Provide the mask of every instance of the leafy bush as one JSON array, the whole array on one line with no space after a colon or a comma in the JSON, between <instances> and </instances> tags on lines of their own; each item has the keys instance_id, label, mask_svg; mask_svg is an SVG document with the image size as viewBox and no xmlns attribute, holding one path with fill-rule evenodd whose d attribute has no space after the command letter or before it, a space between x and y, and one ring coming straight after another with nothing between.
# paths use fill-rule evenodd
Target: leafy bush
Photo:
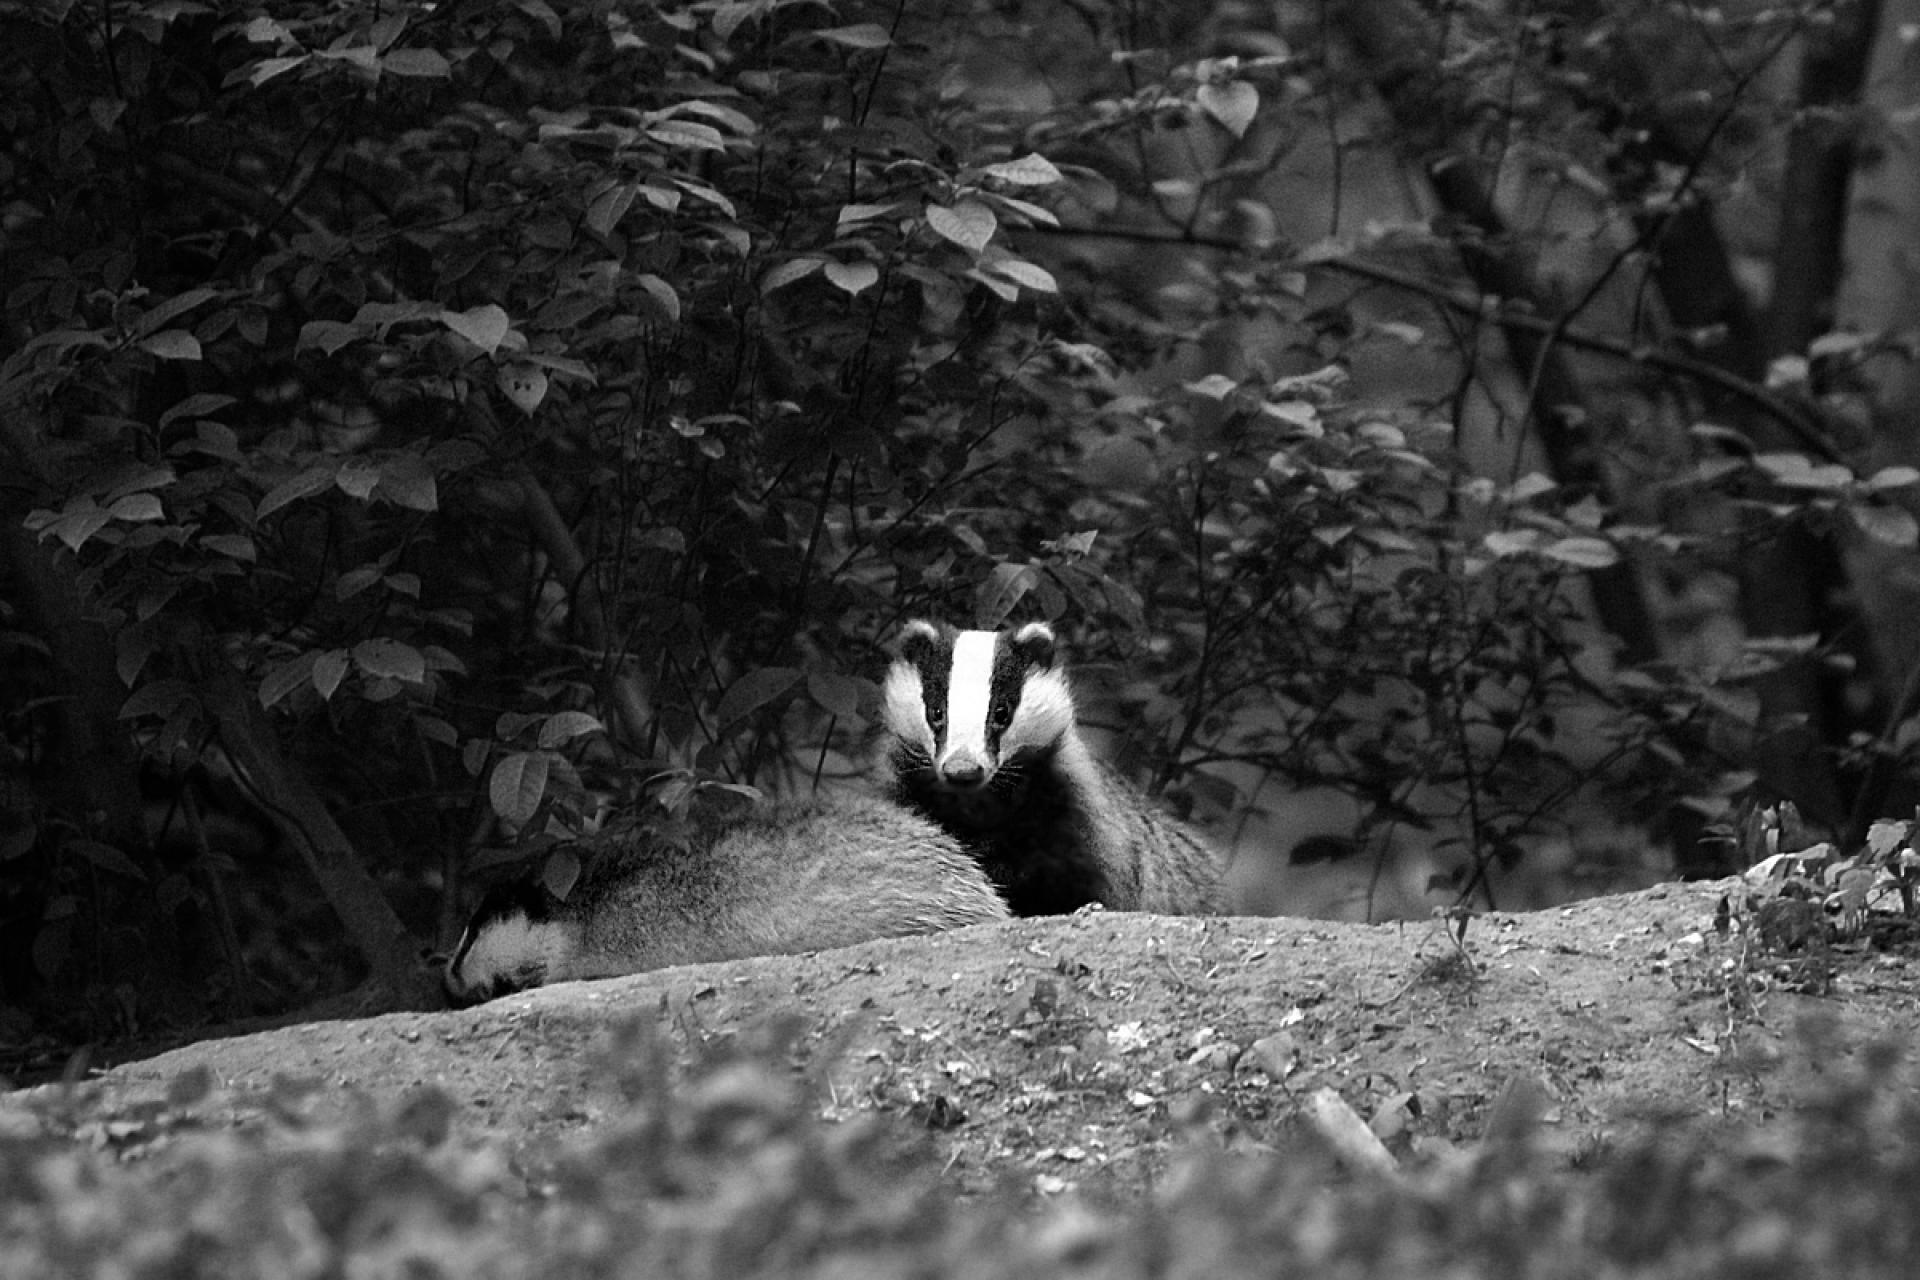
<instances>
[{"instance_id":1,"label":"leafy bush","mask_svg":"<svg viewBox=\"0 0 1920 1280\"><path fill-rule=\"evenodd\" d=\"M451 1103L430 1089L384 1108L362 1098L344 1119L315 1119L312 1091L284 1081L264 1100L265 1122L223 1131L204 1120L230 1100L207 1095L205 1079L182 1078L167 1099L129 1114L105 1111L78 1095L7 1115L0 1156L0 1264L13 1276L605 1276L718 1277L859 1274L914 1276L1483 1275L1615 1274L1666 1277L1908 1274L1920 1250L1906 1207L1920 1178L1920 1109L1894 1079L1895 1052L1880 1052L1834 1081L1829 1095L1764 1135L1674 1130L1590 1155L1578 1170L1535 1147L1523 1124L1473 1153L1398 1180L1345 1177L1312 1141L1275 1156L1240 1158L1199 1151L1147 1202L1122 1208L1071 1198L1037 1202L1009 1188L1000 1197L966 1203L942 1194L937 1160L886 1116L825 1125L779 1049L718 1053L676 1080L652 1037L630 1035L620 1044L622 1108L600 1129L544 1156L508 1155L451 1133Z\"/></svg>"},{"instance_id":2,"label":"leafy bush","mask_svg":"<svg viewBox=\"0 0 1920 1280\"><path fill-rule=\"evenodd\" d=\"M1913 476L1843 457L1812 382L1800 400L1668 349L1648 367L1800 429L1784 447L1750 423L1707 430L1664 384L1591 397L1555 371L1570 351L1617 371L1644 347L1575 326L1661 228L1752 165L1717 133L1698 142L1686 189L1651 188L1638 140L1670 101L1594 102L1593 88L1664 19L1633 9L1517 32L1462 14L1458 68L1509 67L1534 87L1501 107L1573 171L1613 175L1592 221L1653 209L1645 236L1597 266L1586 301L1551 323L1529 308L1520 247L1565 250L1562 225L1445 215L1347 236L1338 216L1345 113L1364 97L1436 163L1436 192L1457 202L1493 107L1471 88L1348 74L1313 6L1140 12L1135 5L1041 6L491 0L457 6L122 1L1 15L8 150L0 439L17 476L0 495L5 802L0 808L0 994L85 1037L299 1001L369 975L395 999L425 999L418 943L449 940L470 874L501 874L604 811L661 801L669 814L744 787L801 787L855 768L880 642L907 615L1065 617L1090 668L1126 667L1100 700L1140 775L1207 817L1242 808L1264 782L1330 785L1360 798L1365 829L1412 821L1466 850L1457 892L1478 901L1535 836L1597 812L1710 815L1745 784L1782 708L1751 690L1839 659L1830 643L1790 639L1667 665L1644 583L1657 571L1709 586L1779 522L1913 542L1889 501ZM1715 92L1742 122L1768 108L1755 84L1801 15L1768 11L1716 26ZM1856 767L1893 770L1912 744L1895 731L1851 743ZM1877 348L1827 337L1800 372L1839 370ZM1356 48L1381 41L1385 1L1342 10ZM206 833L224 817L272 834L223 850ZM1331 240L1291 203L1332 189ZM156 842L143 798L188 836ZM1498 323L1513 362L1493 361L1482 322ZM292 919L310 901L340 923Z\"/></svg>"}]
</instances>

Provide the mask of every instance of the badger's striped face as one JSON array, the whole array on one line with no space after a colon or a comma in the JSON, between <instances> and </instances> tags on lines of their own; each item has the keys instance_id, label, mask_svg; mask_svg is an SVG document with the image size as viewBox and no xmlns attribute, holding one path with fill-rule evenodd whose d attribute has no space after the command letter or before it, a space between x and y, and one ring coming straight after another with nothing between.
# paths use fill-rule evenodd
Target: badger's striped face
<instances>
[{"instance_id":1,"label":"badger's striped face","mask_svg":"<svg viewBox=\"0 0 1920 1280\"><path fill-rule=\"evenodd\" d=\"M443 976L443 985L452 1004L469 1005L542 984L554 959L565 945L563 927L551 918L551 898L534 885L514 884L489 889L466 928Z\"/></svg>"},{"instance_id":2,"label":"badger's striped face","mask_svg":"<svg viewBox=\"0 0 1920 1280\"><path fill-rule=\"evenodd\" d=\"M1035 622L1011 631L964 631L916 620L905 627L884 686L884 717L896 772L908 783L960 797L1018 785L1020 763L1055 749L1074 723L1072 696L1065 675L1055 664L1055 641L1051 628Z\"/></svg>"}]
</instances>

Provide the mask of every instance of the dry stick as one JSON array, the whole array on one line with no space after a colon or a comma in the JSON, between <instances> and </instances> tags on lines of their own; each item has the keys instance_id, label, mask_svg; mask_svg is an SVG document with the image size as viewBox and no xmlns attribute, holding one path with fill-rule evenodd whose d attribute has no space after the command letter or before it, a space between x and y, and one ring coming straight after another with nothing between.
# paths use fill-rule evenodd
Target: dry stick
<instances>
[{"instance_id":1,"label":"dry stick","mask_svg":"<svg viewBox=\"0 0 1920 1280\"><path fill-rule=\"evenodd\" d=\"M1319 1088L1310 1095L1308 1116L1314 1128L1333 1150L1340 1162L1356 1173L1368 1173L1391 1181L1399 1179L1400 1170L1393 1156L1371 1129L1333 1088Z\"/></svg>"}]
</instances>

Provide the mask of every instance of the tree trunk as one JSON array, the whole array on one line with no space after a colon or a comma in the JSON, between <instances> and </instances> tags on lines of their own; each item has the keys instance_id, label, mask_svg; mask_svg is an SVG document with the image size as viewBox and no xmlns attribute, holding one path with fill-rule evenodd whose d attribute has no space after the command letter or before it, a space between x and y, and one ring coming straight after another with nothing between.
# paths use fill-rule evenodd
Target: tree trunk
<instances>
[{"instance_id":1,"label":"tree trunk","mask_svg":"<svg viewBox=\"0 0 1920 1280\"><path fill-rule=\"evenodd\" d=\"M1913 44L1906 34L1920 27L1920 0L1886 0L1861 104L1862 118L1874 121L1876 146L1855 158L1844 248L1846 269L1834 304L1839 326L1855 332L1909 337L1920 308L1920 286L1912 267L1920 253L1920 121L1911 116ZM1890 754L1900 723L1917 713L1915 694L1920 692L1920 553L1867 539L1857 539L1845 549L1860 612L1865 619L1876 670L1878 699L1889 709L1882 727L1882 745L1887 748L1863 783L1853 812L1855 830L1877 817L1909 812L1915 801L1912 764ZM1920 366L1898 341L1867 362L1859 373L1869 392L1873 431L1866 468L1920 464ZM1920 516L1920 493L1907 489L1887 495Z\"/></svg>"},{"instance_id":2,"label":"tree trunk","mask_svg":"<svg viewBox=\"0 0 1920 1280\"><path fill-rule=\"evenodd\" d=\"M286 840L298 849L327 901L368 966L380 1003L403 1008L431 1008L440 1003L437 981L421 960L420 942L409 933L358 858L353 847L307 780L289 765L267 718L244 680L223 657L211 654L199 690L224 748Z\"/></svg>"}]
</instances>

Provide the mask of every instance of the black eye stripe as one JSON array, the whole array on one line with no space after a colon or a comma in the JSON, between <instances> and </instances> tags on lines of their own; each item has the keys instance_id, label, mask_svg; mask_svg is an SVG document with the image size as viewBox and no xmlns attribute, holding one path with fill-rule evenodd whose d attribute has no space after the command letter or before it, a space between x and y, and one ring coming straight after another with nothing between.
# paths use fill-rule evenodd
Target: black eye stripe
<instances>
[{"instance_id":1,"label":"black eye stripe","mask_svg":"<svg viewBox=\"0 0 1920 1280\"><path fill-rule=\"evenodd\" d=\"M1010 645L1007 632L998 637L989 698L989 727L991 740L997 746L999 737L1012 723L1020 701L1028 663Z\"/></svg>"},{"instance_id":2,"label":"black eye stripe","mask_svg":"<svg viewBox=\"0 0 1920 1280\"><path fill-rule=\"evenodd\" d=\"M911 660L920 675L922 707L927 724L938 739L942 735L945 727L949 685L949 675L952 659L952 636L943 633L939 638L916 638L911 647L901 655Z\"/></svg>"}]
</instances>

